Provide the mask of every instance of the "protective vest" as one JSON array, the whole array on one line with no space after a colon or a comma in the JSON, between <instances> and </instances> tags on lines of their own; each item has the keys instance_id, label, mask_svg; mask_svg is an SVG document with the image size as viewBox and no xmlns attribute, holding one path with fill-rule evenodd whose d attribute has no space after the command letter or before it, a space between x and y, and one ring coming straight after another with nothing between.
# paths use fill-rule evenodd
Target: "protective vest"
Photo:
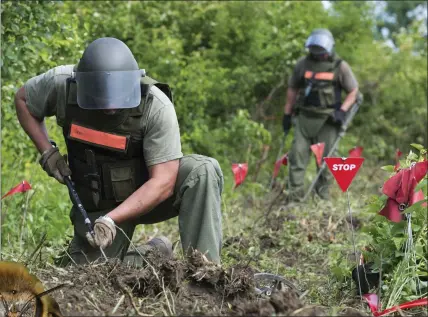
<instances>
[{"instance_id":1,"label":"protective vest","mask_svg":"<svg viewBox=\"0 0 428 317\"><path fill-rule=\"evenodd\" d=\"M66 142L69 164L72 173L71 177L78 195L84 207L88 212L112 209L117 206L149 179L148 169L143 156L143 133L141 126L144 106L151 103L153 99L153 95L149 93L152 85L156 86L165 93L172 103L172 93L170 87L166 84L159 83L150 77L144 76L141 80L141 90L142 96L140 105L135 108L118 110L114 115L108 115L100 111L83 109L78 106L77 102L76 81L72 78L67 79L66 101L66 110L63 128L63 134Z\"/></svg>"},{"instance_id":2,"label":"protective vest","mask_svg":"<svg viewBox=\"0 0 428 317\"><path fill-rule=\"evenodd\" d=\"M339 66L342 60L335 56L331 60L324 61L314 60L310 55L303 61L303 78L300 80L305 84L299 96L300 106L307 107L334 108L338 109L341 105L341 87L339 81Z\"/></svg>"}]
</instances>

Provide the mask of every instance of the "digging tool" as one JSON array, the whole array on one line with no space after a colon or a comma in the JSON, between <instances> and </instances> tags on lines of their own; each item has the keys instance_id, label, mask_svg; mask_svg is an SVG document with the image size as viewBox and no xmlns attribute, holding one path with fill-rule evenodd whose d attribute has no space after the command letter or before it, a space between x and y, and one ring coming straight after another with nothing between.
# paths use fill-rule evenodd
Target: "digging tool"
<instances>
[{"instance_id":1,"label":"digging tool","mask_svg":"<svg viewBox=\"0 0 428 317\"><path fill-rule=\"evenodd\" d=\"M94 233L91 222L87 215L86 211L83 206L75 190L72 182L69 176L65 176L64 179L70 193L71 198L73 203L79 211L80 211L84 218L84 221L88 228L88 232L94 237Z\"/></svg>"},{"instance_id":2,"label":"digging tool","mask_svg":"<svg viewBox=\"0 0 428 317\"><path fill-rule=\"evenodd\" d=\"M274 289L281 289L285 286L296 293L297 295L301 296L301 291L292 283L281 276L269 273L258 273L254 274L255 287L255 291L257 295L263 295L270 296Z\"/></svg>"},{"instance_id":3,"label":"digging tool","mask_svg":"<svg viewBox=\"0 0 428 317\"><path fill-rule=\"evenodd\" d=\"M88 228L88 232L90 233L93 238L95 238L95 234L93 229L92 224L88 216L86 211L83 206L71 180L70 176L64 176L63 178L66 185L69 191L71 199L73 204L79 211L82 215L85 223ZM99 250L100 248L101 253L106 261L108 261L108 260L104 252L100 246ZM57 147L56 143L54 141L50 140L51 144L55 147Z\"/></svg>"},{"instance_id":4,"label":"digging tool","mask_svg":"<svg viewBox=\"0 0 428 317\"><path fill-rule=\"evenodd\" d=\"M362 100L360 98L352 107L349 112L348 116L347 116L345 121L342 125L339 134L330 150L326 157L330 157L335 151L338 146L340 141L344 136L349 125L359 109ZM314 180L311 184L308 190L303 198L301 202L305 202L311 193L319 179L326 167L326 164L324 160Z\"/></svg>"}]
</instances>

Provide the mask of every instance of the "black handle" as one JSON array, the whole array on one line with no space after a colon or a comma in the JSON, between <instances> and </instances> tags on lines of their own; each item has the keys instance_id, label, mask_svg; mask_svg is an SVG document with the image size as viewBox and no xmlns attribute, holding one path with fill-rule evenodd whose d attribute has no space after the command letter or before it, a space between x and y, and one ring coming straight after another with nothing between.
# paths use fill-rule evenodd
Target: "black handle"
<instances>
[{"instance_id":1,"label":"black handle","mask_svg":"<svg viewBox=\"0 0 428 317\"><path fill-rule=\"evenodd\" d=\"M88 228L91 235L94 235L94 233L91 222L87 215L86 211L83 206L77 193L75 189L69 176L65 176L64 179L65 182L71 195L71 197L72 201L76 208L80 211L84 218L84 221Z\"/></svg>"},{"instance_id":2,"label":"black handle","mask_svg":"<svg viewBox=\"0 0 428 317\"><path fill-rule=\"evenodd\" d=\"M70 192L71 200L76 207L80 212L85 220L85 223L88 227L90 235L94 235L94 230L92 227L91 219L90 221L88 215L86 212L85 207L84 209L82 203L80 200L79 196L78 196L76 191L70 178L70 176L64 176L64 180L69 192Z\"/></svg>"},{"instance_id":3,"label":"black handle","mask_svg":"<svg viewBox=\"0 0 428 317\"><path fill-rule=\"evenodd\" d=\"M66 185L70 193L71 198L72 202L74 205L80 212L84 218L84 221L88 228L91 235L94 236L94 233L91 222L87 215L86 211L83 206L71 180L72 179L68 176L64 176L63 178ZM56 143L52 140L49 140L53 147L57 147Z\"/></svg>"}]
</instances>

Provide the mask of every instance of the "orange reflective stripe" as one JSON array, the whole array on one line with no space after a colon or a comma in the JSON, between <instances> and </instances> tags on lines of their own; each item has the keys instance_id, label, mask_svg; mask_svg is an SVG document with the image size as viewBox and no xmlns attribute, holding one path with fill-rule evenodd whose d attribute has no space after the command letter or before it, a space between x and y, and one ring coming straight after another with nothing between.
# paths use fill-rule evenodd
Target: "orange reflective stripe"
<instances>
[{"instance_id":1,"label":"orange reflective stripe","mask_svg":"<svg viewBox=\"0 0 428 317\"><path fill-rule=\"evenodd\" d=\"M334 73L328 72L319 72L321 73L316 73L315 78L315 79L322 80L333 80L334 77Z\"/></svg>"},{"instance_id":2,"label":"orange reflective stripe","mask_svg":"<svg viewBox=\"0 0 428 317\"><path fill-rule=\"evenodd\" d=\"M125 150L127 143L127 138L124 136L117 135L95 130L76 125L77 124L71 124L70 137L90 143L112 148L120 150Z\"/></svg>"},{"instance_id":3,"label":"orange reflective stripe","mask_svg":"<svg viewBox=\"0 0 428 317\"><path fill-rule=\"evenodd\" d=\"M313 74L313 72L309 71L305 71L304 77L308 79L312 78Z\"/></svg>"}]
</instances>

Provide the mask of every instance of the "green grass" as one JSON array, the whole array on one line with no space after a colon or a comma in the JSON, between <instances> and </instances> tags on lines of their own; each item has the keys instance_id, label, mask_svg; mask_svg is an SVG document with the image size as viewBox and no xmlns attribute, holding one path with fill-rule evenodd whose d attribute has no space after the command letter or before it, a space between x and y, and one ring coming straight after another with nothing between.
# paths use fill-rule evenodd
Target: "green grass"
<instances>
[{"instance_id":1,"label":"green grass","mask_svg":"<svg viewBox=\"0 0 428 317\"><path fill-rule=\"evenodd\" d=\"M256 194L247 191L246 184L223 196L223 242L227 242L235 236L235 241L222 248L222 260L224 267L239 263L247 263L257 271L274 273L285 277L305 292L304 298L307 304L327 306L334 313L346 307L352 307L368 312L367 308L355 295L356 287L351 278L351 269L356 266L349 222L346 219L348 215L346 194L342 193L334 182L332 186L332 196L330 201L310 200L306 204L285 210L278 199L271 211L267 213L272 198L278 195L272 193ZM61 251L68 235L73 234L68 215L69 203L65 187L37 171L31 177L35 190L25 194L18 194L12 197L6 202L5 223L3 239L3 259L26 259L39 242L43 232L47 232L47 242L42 248L42 256L51 262L53 256ZM374 168L363 167L355 179L350 189L351 207L354 219L358 219L362 225L369 219L365 210L370 197L378 194L377 190L382 185L387 173L382 171L373 177ZM178 242L175 246L175 252L180 257L181 249L179 242L178 223L176 218L162 223L138 226L133 238L134 242L141 243L153 236L161 234L168 236L173 242ZM355 233L357 250L361 250L367 244L367 235L356 229ZM56 194L65 198L60 204L54 203ZM392 303L397 299L391 293ZM27 215L23 218L24 207Z\"/></svg>"}]
</instances>

